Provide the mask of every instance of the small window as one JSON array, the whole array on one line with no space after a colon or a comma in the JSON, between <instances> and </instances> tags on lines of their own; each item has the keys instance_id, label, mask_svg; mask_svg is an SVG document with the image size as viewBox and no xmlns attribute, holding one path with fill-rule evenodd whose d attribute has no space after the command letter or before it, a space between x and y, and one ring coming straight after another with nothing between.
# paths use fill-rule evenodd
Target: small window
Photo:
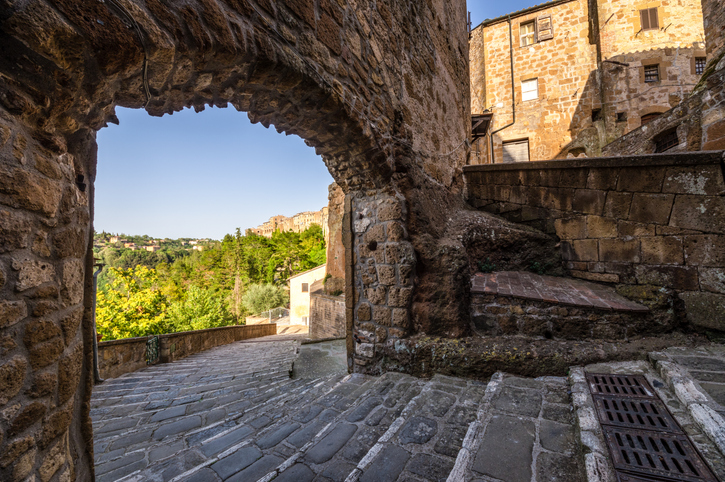
<instances>
[{"instance_id":1,"label":"small window","mask_svg":"<svg viewBox=\"0 0 725 482\"><path fill-rule=\"evenodd\" d=\"M602 113L601 109L593 109L592 112L592 121L594 122L602 120Z\"/></svg>"},{"instance_id":2,"label":"small window","mask_svg":"<svg viewBox=\"0 0 725 482\"><path fill-rule=\"evenodd\" d=\"M627 112L620 112L616 113L616 122L626 122L627 120Z\"/></svg>"},{"instance_id":3,"label":"small window","mask_svg":"<svg viewBox=\"0 0 725 482\"><path fill-rule=\"evenodd\" d=\"M523 140L511 141L503 143L503 163L523 162L527 162L530 160L529 153L529 143L527 138Z\"/></svg>"},{"instance_id":4,"label":"small window","mask_svg":"<svg viewBox=\"0 0 725 482\"><path fill-rule=\"evenodd\" d=\"M522 100L525 101L534 100L538 98L538 79L532 79L528 80L522 81Z\"/></svg>"},{"instance_id":5,"label":"small window","mask_svg":"<svg viewBox=\"0 0 725 482\"><path fill-rule=\"evenodd\" d=\"M660 82L659 64L655 64L653 65L644 65L644 81L647 83Z\"/></svg>"},{"instance_id":6,"label":"small window","mask_svg":"<svg viewBox=\"0 0 725 482\"><path fill-rule=\"evenodd\" d=\"M660 117L662 113L651 113L645 115L641 117L641 125L643 125L647 124Z\"/></svg>"},{"instance_id":7,"label":"small window","mask_svg":"<svg viewBox=\"0 0 725 482\"><path fill-rule=\"evenodd\" d=\"M659 22L657 8L657 7L640 10L641 25L642 30L659 30Z\"/></svg>"},{"instance_id":8,"label":"small window","mask_svg":"<svg viewBox=\"0 0 725 482\"><path fill-rule=\"evenodd\" d=\"M521 46L523 47L535 44L535 21L520 24L520 28Z\"/></svg>"},{"instance_id":9,"label":"small window","mask_svg":"<svg viewBox=\"0 0 725 482\"><path fill-rule=\"evenodd\" d=\"M301 286L301 292L305 293L308 292L309 292L309 284L307 283L302 283Z\"/></svg>"},{"instance_id":10,"label":"small window","mask_svg":"<svg viewBox=\"0 0 725 482\"><path fill-rule=\"evenodd\" d=\"M704 57L696 57L695 60L695 71L696 75L700 75L704 74L705 69L706 65L706 58Z\"/></svg>"},{"instance_id":11,"label":"small window","mask_svg":"<svg viewBox=\"0 0 725 482\"><path fill-rule=\"evenodd\" d=\"M654 138L655 148L655 153L660 153L665 152L677 146L679 142L676 128L673 128L658 135Z\"/></svg>"}]
</instances>

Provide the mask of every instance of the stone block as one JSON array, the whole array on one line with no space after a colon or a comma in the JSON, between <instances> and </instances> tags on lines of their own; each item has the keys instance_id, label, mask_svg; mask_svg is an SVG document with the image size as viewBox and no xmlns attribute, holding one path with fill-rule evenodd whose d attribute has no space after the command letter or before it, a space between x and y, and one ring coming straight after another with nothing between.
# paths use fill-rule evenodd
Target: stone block
<instances>
[{"instance_id":1,"label":"stone block","mask_svg":"<svg viewBox=\"0 0 725 482\"><path fill-rule=\"evenodd\" d=\"M710 196L678 195L672 210L672 214L669 225L671 226L713 233L712 232L725 234L725 196Z\"/></svg>"},{"instance_id":2,"label":"stone block","mask_svg":"<svg viewBox=\"0 0 725 482\"><path fill-rule=\"evenodd\" d=\"M28 436L29 437L20 438L8 443L0 457L0 467L4 468L8 466L22 454L34 447L35 443L34 437Z\"/></svg>"},{"instance_id":3,"label":"stone block","mask_svg":"<svg viewBox=\"0 0 725 482\"><path fill-rule=\"evenodd\" d=\"M367 321L371 320L371 315L372 311L370 305L366 303L362 303L358 308L357 311L357 320L362 321Z\"/></svg>"},{"instance_id":4,"label":"stone block","mask_svg":"<svg viewBox=\"0 0 725 482\"><path fill-rule=\"evenodd\" d=\"M618 169L614 168L593 168L589 170L586 188L590 189L611 191L616 189L618 174Z\"/></svg>"},{"instance_id":5,"label":"stone block","mask_svg":"<svg viewBox=\"0 0 725 482\"><path fill-rule=\"evenodd\" d=\"M390 265L377 265L377 274L378 280L381 285L390 286L396 284L395 267Z\"/></svg>"},{"instance_id":6,"label":"stone block","mask_svg":"<svg viewBox=\"0 0 725 482\"><path fill-rule=\"evenodd\" d=\"M709 166L695 166L673 167L668 168L665 177L663 189L663 193L687 194L696 195L718 195L725 192L725 183L722 172L719 166L715 165Z\"/></svg>"},{"instance_id":7,"label":"stone block","mask_svg":"<svg viewBox=\"0 0 725 482\"><path fill-rule=\"evenodd\" d=\"M376 224L367 230L363 237L363 242L369 246L373 243L381 244L385 242L386 238L385 233L385 226L382 224Z\"/></svg>"},{"instance_id":8,"label":"stone block","mask_svg":"<svg viewBox=\"0 0 725 482\"><path fill-rule=\"evenodd\" d=\"M510 192L510 187L503 185L494 185L493 199L500 202L509 202Z\"/></svg>"},{"instance_id":9,"label":"stone block","mask_svg":"<svg viewBox=\"0 0 725 482\"><path fill-rule=\"evenodd\" d=\"M702 290L718 293L725 294L725 268L707 268L701 267L699 270L700 286Z\"/></svg>"},{"instance_id":10,"label":"stone block","mask_svg":"<svg viewBox=\"0 0 725 482\"><path fill-rule=\"evenodd\" d=\"M0 232L0 253L22 249L28 247L30 234L32 230L32 226L30 221L24 218L19 213L2 210L0 213L0 224L3 228Z\"/></svg>"},{"instance_id":11,"label":"stone block","mask_svg":"<svg viewBox=\"0 0 725 482\"><path fill-rule=\"evenodd\" d=\"M82 348L79 344L60 360L58 367L58 379L59 385L58 395L59 403L63 404L72 397L77 390L80 378L83 357Z\"/></svg>"},{"instance_id":12,"label":"stone block","mask_svg":"<svg viewBox=\"0 0 725 482\"><path fill-rule=\"evenodd\" d=\"M42 448L46 447L57 437L65 432L71 424L73 404L69 403L64 407L58 409L44 419L41 436L38 444Z\"/></svg>"},{"instance_id":13,"label":"stone block","mask_svg":"<svg viewBox=\"0 0 725 482\"><path fill-rule=\"evenodd\" d=\"M684 252L682 239L678 237L666 236L656 236L656 237L641 238L642 262L646 264L663 265L680 265L684 264Z\"/></svg>"},{"instance_id":14,"label":"stone block","mask_svg":"<svg viewBox=\"0 0 725 482\"><path fill-rule=\"evenodd\" d=\"M681 293L678 296L684 301L686 314L688 321L698 327L710 330L716 330L725 332L725 295L696 291L691 292Z\"/></svg>"},{"instance_id":15,"label":"stone block","mask_svg":"<svg viewBox=\"0 0 725 482\"><path fill-rule=\"evenodd\" d=\"M558 186L562 188L587 188L587 181L589 173L587 168L576 168L574 169L563 169L559 178Z\"/></svg>"},{"instance_id":16,"label":"stone block","mask_svg":"<svg viewBox=\"0 0 725 482\"><path fill-rule=\"evenodd\" d=\"M725 267L725 236L713 235L697 235L693 236L684 236L684 244L685 264L693 266L716 267Z\"/></svg>"},{"instance_id":17,"label":"stone block","mask_svg":"<svg viewBox=\"0 0 725 482\"><path fill-rule=\"evenodd\" d=\"M47 410L46 404L36 401L36 402L32 402L24 406L11 421L7 430L8 436L12 437L21 433L41 419Z\"/></svg>"},{"instance_id":18,"label":"stone block","mask_svg":"<svg viewBox=\"0 0 725 482\"><path fill-rule=\"evenodd\" d=\"M408 310L406 309L396 308L392 310L392 325L395 327L407 329L409 327L409 323Z\"/></svg>"},{"instance_id":19,"label":"stone block","mask_svg":"<svg viewBox=\"0 0 725 482\"><path fill-rule=\"evenodd\" d=\"M385 259L388 264L394 264L398 263L405 264L411 264L415 262L415 254L412 245L407 242L400 242L398 243L388 243L385 247Z\"/></svg>"},{"instance_id":20,"label":"stone block","mask_svg":"<svg viewBox=\"0 0 725 482\"><path fill-rule=\"evenodd\" d=\"M0 300L0 329L12 326L27 317L27 307L25 301L18 301Z\"/></svg>"},{"instance_id":21,"label":"stone block","mask_svg":"<svg viewBox=\"0 0 725 482\"><path fill-rule=\"evenodd\" d=\"M606 198L606 192L599 190L580 189L575 192L572 204L572 209L577 212L588 214L600 215L602 214Z\"/></svg>"},{"instance_id":22,"label":"stone block","mask_svg":"<svg viewBox=\"0 0 725 482\"><path fill-rule=\"evenodd\" d=\"M597 216L586 216L586 229L588 238L612 238L617 237L617 222L615 219Z\"/></svg>"},{"instance_id":23,"label":"stone block","mask_svg":"<svg viewBox=\"0 0 725 482\"><path fill-rule=\"evenodd\" d=\"M39 369L54 363L60 356L64 349L64 345L61 338L59 337L56 339L36 345L30 349L30 362L33 369Z\"/></svg>"},{"instance_id":24,"label":"stone block","mask_svg":"<svg viewBox=\"0 0 725 482\"><path fill-rule=\"evenodd\" d=\"M655 236L657 226L653 224L646 224L627 221L618 221L618 233L620 237L626 237L631 236L636 237Z\"/></svg>"},{"instance_id":25,"label":"stone block","mask_svg":"<svg viewBox=\"0 0 725 482\"><path fill-rule=\"evenodd\" d=\"M381 305L386 303L387 293L387 288L380 286L373 288L369 288L365 290L365 296L372 304L377 305Z\"/></svg>"},{"instance_id":26,"label":"stone block","mask_svg":"<svg viewBox=\"0 0 725 482\"><path fill-rule=\"evenodd\" d=\"M394 307L407 307L412 299L412 288L400 288L392 287L389 289L388 302L389 306Z\"/></svg>"},{"instance_id":27,"label":"stone block","mask_svg":"<svg viewBox=\"0 0 725 482\"><path fill-rule=\"evenodd\" d=\"M62 330L51 320L39 319L41 320L36 319L27 324L25 328L25 332L23 340L26 347L31 347L41 342L46 341L60 335Z\"/></svg>"},{"instance_id":28,"label":"stone block","mask_svg":"<svg viewBox=\"0 0 725 482\"><path fill-rule=\"evenodd\" d=\"M547 189L543 187L537 186L528 186L527 191L528 205L535 207L544 207L546 203L545 201L547 193Z\"/></svg>"},{"instance_id":29,"label":"stone block","mask_svg":"<svg viewBox=\"0 0 725 482\"><path fill-rule=\"evenodd\" d=\"M26 374L27 366L26 360L19 356L17 356L0 365L0 405L4 405L18 393L23 386Z\"/></svg>"},{"instance_id":30,"label":"stone block","mask_svg":"<svg viewBox=\"0 0 725 482\"><path fill-rule=\"evenodd\" d=\"M402 241L406 238L405 233L405 229L401 223L396 221L387 223L387 232L388 240L394 242Z\"/></svg>"},{"instance_id":31,"label":"stone block","mask_svg":"<svg viewBox=\"0 0 725 482\"><path fill-rule=\"evenodd\" d=\"M373 306L373 321L379 325L384 326L391 326L391 318L392 314L390 308L383 306Z\"/></svg>"},{"instance_id":32,"label":"stone block","mask_svg":"<svg viewBox=\"0 0 725 482\"><path fill-rule=\"evenodd\" d=\"M522 205L526 205L528 202L528 190L526 186L511 186L509 193L509 202Z\"/></svg>"},{"instance_id":33,"label":"stone block","mask_svg":"<svg viewBox=\"0 0 725 482\"><path fill-rule=\"evenodd\" d=\"M475 473L502 480L530 481L532 476L533 449L536 436L536 428L533 422L517 418L500 415L494 415L486 428L485 436L475 457L472 469ZM517 463L510 463L513 459Z\"/></svg>"},{"instance_id":34,"label":"stone block","mask_svg":"<svg viewBox=\"0 0 725 482\"><path fill-rule=\"evenodd\" d=\"M666 224L669 222L670 214L672 210L672 206L675 196L671 194L650 194L634 193L628 220L643 223Z\"/></svg>"},{"instance_id":35,"label":"stone block","mask_svg":"<svg viewBox=\"0 0 725 482\"><path fill-rule=\"evenodd\" d=\"M576 240L571 242L571 256L568 260L575 261L599 261L598 246L598 240L592 239L588 239L586 240Z\"/></svg>"},{"instance_id":36,"label":"stone block","mask_svg":"<svg viewBox=\"0 0 725 482\"><path fill-rule=\"evenodd\" d=\"M563 218L555 220L555 228L557 236L561 239L583 239L587 237L586 224L586 218L583 216L577 216L572 218Z\"/></svg>"},{"instance_id":37,"label":"stone block","mask_svg":"<svg viewBox=\"0 0 725 482\"><path fill-rule=\"evenodd\" d=\"M618 239L604 239L599 241L599 260L605 262L627 262L640 263L640 245L638 240L634 240L617 238Z\"/></svg>"},{"instance_id":38,"label":"stone block","mask_svg":"<svg viewBox=\"0 0 725 482\"><path fill-rule=\"evenodd\" d=\"M78 328L80 325L83 313L82 309L77 309L70 314L66 316L62 319L60 323L63 334L65 341L67 347L74 338L75 338Z\"/></svg>"},{"instance_id":39,"label":"stone block","mask_svg":"<svg viewBox=\"0 0 725 482\"><path fill-rule=\"evenodd\" d=\"M71 227L57 232L53 234L53 246L56 257L65 258L69 257L74 258L81 258L84 256L86 249L86 235L85 230L75 227Z\"/></svg>"},{"instance_id":40,"label":"stone block","mask_svg":"<svg viewBox=\"0 0 725 482\"><path fill-rule=\"evenodd\" d=\"M621 191L640 193L646 192L653 193L658 193L662 191L666 168L657 166L658 167L627 167L620 170L617 187L617 191Z\"/></svg>"},{"instance_id":41,"label":"stone block","mask_svg":"<svg viewBox=\"0 0 725 482\"><path fill-rule=\"evenodd\" d=\"M604 210L604 216L619 219L628 219L630 208L632 201L633 195L632 193L624 192L609 191L606 196L606 200Z\"/></svg>"},{"instance_id":42,"label":"stone block","mask_svg":"<svg viewBox=\"0 0 725 482\"><path fill-rule=\"evenodd\" d=\"M51 263L43 261L36 261L29 258L25 258L12 261L12 266L14 270L19 271L18 276L18 280L15 289L20 292L36 287L48 282L52 282L56 280L56 274L54 266Z\"/></svg>"},{"instance_id":43,"label":"stone block","mask_svg":"<svg viewBox=\"0 0 725 482\"><path fill-rule=\"evenodd\" d=\"M620 277L618 274L608 273L599 273L586 271L576 270L571 270L570 273L571 276L576 278L585 279L590 281L610 283L617 283L620 281Z\"/></svg>"},{"instance_id":44,"label":"stone block","mask_svg":"<svg viewBox=\"0 0 725 482\"><path fill-rule=\"evenodd\" d=\"M699 289L698 273L696 268L692 267L666 266L655 266L640 265L635 268L638 284L662 286L679 290L695 290Z\"/></svg>"},{"instance_id":45,"label":"stone block","mask_svg":"<svg viewBox=\"0 0 725 482\"><path fill-rule=\"evenodd\" d=\"M0 163L0 192L8 195L13 206L37 212L49 217L54 216L60 204L63 188L60 182L48 179L24 169Z\"/></svg>"},{"instance_id":46,"label":"stone block","mask_svg":"<svg viewBox=\"0 0 725 482\"><path fill-rule=\"evenodd\" d=\"M84 267L81 260L71 259L65 261L63 264L62 288L61 293L66 307L79 304L83 297L83 283Z\"/></svg>"},{"instance_id":47,"label":"stone block","mask_svg":"<svg viewBox=\"0 0 725 482\"><path fill-rule=\"evenodd\" d=\"M399 201L390 199L382 202L378 208L378 212L377 213L379 221L383 221L402 220L402 207Z\"/></svg>"}]
</instances>

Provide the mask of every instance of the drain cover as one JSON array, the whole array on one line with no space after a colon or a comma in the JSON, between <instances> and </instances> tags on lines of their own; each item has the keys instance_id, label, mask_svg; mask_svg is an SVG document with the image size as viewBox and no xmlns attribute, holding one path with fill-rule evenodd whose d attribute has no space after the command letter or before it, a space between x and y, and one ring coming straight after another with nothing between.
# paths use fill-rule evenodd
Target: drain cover
<instances>
[{"instance_id":1,"label":"drain cover","mask_svg":"<svg viewBox=\"0 0 725 482\"><path fill-rule=\"evenodd\" d=\"M715 482L716 480L688 439L686 435L604 426L604 433L612 454L615 469L633 474L654 476L656 480L671 480L692 482L711 481Z\"/></svg>"},{"instance_id":2,"label":"drain cover","mask_svg":"<svg viewBox=\"0 0 725 482\"><path fill-rule=\"evenodd\" d=\"M600 374L587 374L591 392L595 395L625 395L630 397L645 398L657 397L644 376L636 375Z\"/></svg>"},{"instance_id":3,"label":"drain cover","mask_svg":"<svg viewBox=\"0 0 725 482\"><path fill-rule=\"evenodd\" d=\"M641 429L680 433L681 431L676 422L672 417L663 402L657 399L629 398L614 396L598 396L594 399L600 423L604 425L611 425L626 428Z\"/></svg>"},{"instance_id":4,"label":"drain cover","mask_svg":"<svg viewBox=\"0 0 725 482\"><path fill-rule=\"evenodd\" d=\"M717 480L693 445L644 377L640 375L600 374L586 374L598 415L617 475L619 482L670 481L697 482L716 482Z\"/></svg>"}]
</instances>

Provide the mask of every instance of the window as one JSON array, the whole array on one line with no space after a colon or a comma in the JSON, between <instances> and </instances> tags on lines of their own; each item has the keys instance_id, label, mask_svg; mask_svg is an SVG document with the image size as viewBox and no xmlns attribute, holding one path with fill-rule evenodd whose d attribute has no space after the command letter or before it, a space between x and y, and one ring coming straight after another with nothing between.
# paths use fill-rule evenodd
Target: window
<instances>
[{"instance_id":1,"label":"window","mask_svg":"<svg viewBox=\"0 0 725 482\"><path fill-rule=\"evenodd\" d=\"M657 7L645 9L640 11L641 24L642 30L659 30L659 23Z\"/></svg>"},{"instance_id":2,"label":"window","mask_svg":"<svg viewBox=\"0 0 725 482\"><path fill-rule=\"evenodd\" d=\"M641 125L644 125L649 123L661 116L661 113L651 113L645 115L641 117Z\"/></svg>"},{"instance_id":3,"label":"window","mask_svg":"<svg viewBox=\"0 0 725 482\"><path fill-rule=\"evenodd\" d=\"M660 82L659 64L655 64L653 65L644 65L644 81L647 83Z\"/></svg>"},{"instance_id":4,"label":"window","mask_svg":"<svg viewBox=\"0 0 725 482\"><path fill-rule=\"evenodd\" d=\"M661 153L673 148L677 146L679 142L676 128L673 128L658 135L654 138L655 148L655 153Z\"/></svg>"},{"instance_id":5,"label":"window","mask_svg":"<svg viewBox=\"0 0 725 482\"><path fill-rule=\"evenodd\" d=\"M503 163L524 162L529 162L529 145L528 138L524 140L510 141L503 143Z\"/></svg>"},{"instance_id":6,"label":"window","mask_svg":"<svg viewBox=\"0 0 725 482\"><path fill-rule=\"evenodd\" d=\"M309 292L309 284L307 283L302 283L301 286L301 292L305 293Z\"/></svg>"},{"instance_id":7,"label":"window","mask_svg":"<svg viewBox=\"0 0 725 482\"><path fill-rule=\"evenodd\" d=\"M706 65L706 58L704 57L696 57L695 60L695 71L696 75L701 75L704 73Z\"/></svg>"},{"instance_id":8,"label":"window","mask_svg":"<svg viewBox=\"0 0 725 482\"><path fill-rule=\"evenodd\" d=\"M620 112L616 113L616 122L623 122L627 121L627 112Z\"/></svg>"},{"instance_id":9,"label":"window","mask_svg":"<svg viewBox=\"0 0 725 482\"><path fill-rule=\"evenodd\" d=\"M591 117L593 122L599 121L602 120L602 113L601 109L594 109L593 108Z\"/></svg>"},{"instance_id":10,"label":"window","mask_svg":"<svg viewBox=\"0 0 725 482\"><path fill-rule=\"evenodd\" d=\"M532 45L536 42L535 37L535 20L530 22L520 24L520 28L521 46L524 47L530 45Z\"/></svg>"},{"instance_id":11,"label":"window","mask_svg":"<svg viewBox=\"0 0 725 482\"><path fill-rule=\"evenodd\" d=\"M522 100L525 101L533 100L538 98L538 79L531 79L529 80L522 81Z\"/></svg>"}]
</instances>

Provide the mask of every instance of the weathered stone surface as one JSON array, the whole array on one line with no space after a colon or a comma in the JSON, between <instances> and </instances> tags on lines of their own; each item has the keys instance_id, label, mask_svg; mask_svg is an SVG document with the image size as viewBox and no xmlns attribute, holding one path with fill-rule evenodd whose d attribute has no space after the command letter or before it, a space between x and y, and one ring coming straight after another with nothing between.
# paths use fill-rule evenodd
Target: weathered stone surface
<instances>
[{"instance_id":1,"label":"weathered stone surface","mask_svg":"<svg viewBox=\"0 0 725 482\"><path fill-rule=\"evenodd\" d=\"M45 283L55 281L56 279L56 274L54 266L47 262L36 261L26 258L25 259L13 261L12 266L14 270L19 271L18 276L18 281L16 285L16 290L21 292L41 285Z\"/></svg>"},{"instance_id":2,"label":"weathered stone surface","mask_svg":"<svg viewBox=\"0 0 725 482\"><path fill-rule=\"evenodd\" d=\"M27 170L14 167L0 163L0 192L9 196L13 206L31 211L37 212L50 217L54 216L58 208L62 193L61 185L57 182L37 175Z\"/></svg>"},{"instance_id":3,"label":"weathered stone surface","mask_svg":"<svg viewBox=\"0 0 725 482\"><path fill-rule=\"evenodd\" d=\"M0 467L5 468L18 458L18 456L26 452L35 446L35 442L34 437L30 436L20 438L8 443L4 450L4 452L0 457Z\"/></svg>"},{"instance_id":4,"label":"weathered stone surface","mask_svg":"<svg viewBox=\"0 0 725 482\"><path fill-rule=\"evenodd\" d=\"M0 365L0 405L4 405L18 393L22 387L26 376L27 362L23 357L17 356Z\"/></svg>"},{"instance_id":5,"label":"weathered stone surface","mask_svg":"<svg viewBox=\"0 0 725 482\"><path fill-rule=\"evenodd\" d=\"M12 420L8 429L8 436L14 436L20 434L39 420L40 420L47 410L46 404L39 402L32 402L24 407Z\"/></svg>"},{"instance_id":6,"label":"weathered stone surface","mask_svg":"<svg viewBox=\"0 0 725 482\"><path fill-rule=\"evenodd\" d=\"M30 397L35 398L45 397L56 391L58 379L57 375L54 373L35 373L32 386L27 392Z\"/></svg>"},{"instance_id":7,"label":"weathered stone surface","mask_svg":"<svg viewBox=\"0 0 725 482\"><path fill-rule=\"evenodd\" d=\"M436 433L438 428L436 421L425 417L420 417L416 416L409 419L399 433L398 438L401 444L407 444L411 443L416 444L423 444L430 440Z\"/></svg>"},{"instance_id":8,"label":"weathered stone surface","mask_svg":"<svg viewBox=\"0 0 725 482\"><path fill-rule=\"evenodd\" d=\"M225 479L238 472L239 472L255 462L263 456L262 452L257 447L244 447L230 455L212 464L210 468L216 472L222 479Z\"/></svg>"},{"instance_id":9,"label":"weathered stone surface","mask_svg":"<svg viewBox=\"0 0 725 482\"><path fill-rule=\"evenodd\" d=\"M522 481L531 479L531 463L533 459L532 452L536 431L533 422L505 416L494 416L487 428L487 434L475 458L472 468L475 472L502 480L511 480ZM516 460L517 464L510 464L508 460Z\"/></svg>"},{"instance_id":10,"label":"weathered stone surface","mask_svg":"<svg viewBox=\"0 0 725 482\"><path fill-rule=\"evenodd\" d=\"M16 301L0 300L0 328L6 328L13 325L27 317L27 307L24 301Z\"/></svg>"},{"instance_id":11,"label":"weathered stone surface","mask_svg":"<svg viewBox=\"0 0 725 482\"><path fill-rule=\"evenodd\" d=\"M725 294L725 268L700 268L699 273L700 285L703 290Z\"/></svg>"},{"instance_id":12,"label":"weathered stone surface","mask_svg":"<svg viewBox=\"0 0 725 482\"><path fill-rule=\"evenodd\" d=\"M73 406L72 403L60 408L49 415L43 420L42 431L38 444L42 448L46 447L58 436L65 432L71 424L72 416L72 410Z\"/></svg>"},{"instance_id":13,"label":"weathered stone surface","mask_svg":"<svg viewBox=\"0 0 725 482\"><path fill-rule=\"evenodd\" d=\"M64 262L63 269L62 287L61 292L66 306L78 304L82 300L83 294L83 275L84 273L82 261L73 259Z\"/></svg>"},{"instance_id":14,"label":"weathered stone surface","mask_svg":"<svg viewBox=\"0 0 725 482\"><path fill-rule=\"evenodd\" d=\"M37 344L48 340L60 335L61 331L53 321L45 319L41 319L39 320L33 320L25 326L25 332L23 340L26 346L30 348Z\"/></svg>"},{"instance_id":15,"label":"weathered stone surface","mask_svg":"<svg viewBox=\"0 0 725 482\"><path fill-rule=\"evenodd\" d=\"M26 248L28 245L28 239L31 232L31 224L26 220L21 218L18 214L3 210L0 210L0 226L4 226L0 234L0 253Z\"/></svg>"},{"instance_id":16,"label":"weathered stone surface","mask_svg":"<svg viewBox=\"0 0 725 482\"><path fill-rule=\"evenodd\" d=\"M63 351L64 345L61 338L58 337L50 341L33 346L30 350L30 357L29 357L31 365L36 370L47 366L56 361Z\"/></svg>"},{"instance_id":17,"label":"weathered stone surface","mask_svg":"<svg viewBox=\"0 0 725 482\"><path fill-rule=\"evenodd\" d=\"M689 196L683 195L677 197L672 210L670 225L682 228L698 230L705 232L725 234L725 197L721 196Z\"/></svg>"},{"instance_id":18,"label":"weathered stone surface","mask_svg":"<svg viewBox=\"0 0 725 482\"><path fill-rule=\"evenodd\" d=\"M71 340L74 338L80 325L83 313L82 308L74 311L69 315L63 318L60 322L64 337L66 345L69 345Z\"/></svg>"},{"instance_id":19,"label":"weathered stone surface","mask_svg":"<svg viewBox=\"0 0 725 482\"><path fill-rule=\"evenodd\" d=\"M357 430L357 426L350 424L339 424L326 435L305 454L305 459L312 463L319 464L327 461L331 459L353 435Z\"/></svg>"},{"instance_id":20,"label":"weathered stone surface","mask_svg":"<svg viewBox=\"0 0 725 482\"><path fill-rule=\"evenodd\" d=\"M688 321L698 327L712 330L725 331L725 295L703 292L686 292L679 295L685 303Z\"/></svg>"},{"instance_id":21,"label":"weathered stone surface","mask_svg":"<svg viewBox=\"0 0 725 482\"><path fill-rule=\"evenodd\" d=\"M58 368L58 380L59 384L58 397L58 402L62 404L69 400L76 391L79 383L83 358L83 351L81 345L77 345L65 356L59 361Z\"/></svg>"},{"instance_id":22,"label":"weathered stone surface","mask_svg":"<svg viewBox=\"0 0 725 482\"><path fill-rule=\"evenodd\" d=\"M396 481L403 470L411 455L403 448L393 445L387 447L375 458L370 466L365 470L360 478L360 482L392 482Z\"/></svg>"},{"instance_id":23,"label":"weathered stone surface","mask_svg":"<svg viewBox=\"0 0 725 482\"><path fill-rule=\"evenodd\" d=\"M56 445L51 448L39 467L38 471L41 482L48 482L63 465L66 461L66 444L65 440L61 440Z\"/></svg>"}]
</instances>

